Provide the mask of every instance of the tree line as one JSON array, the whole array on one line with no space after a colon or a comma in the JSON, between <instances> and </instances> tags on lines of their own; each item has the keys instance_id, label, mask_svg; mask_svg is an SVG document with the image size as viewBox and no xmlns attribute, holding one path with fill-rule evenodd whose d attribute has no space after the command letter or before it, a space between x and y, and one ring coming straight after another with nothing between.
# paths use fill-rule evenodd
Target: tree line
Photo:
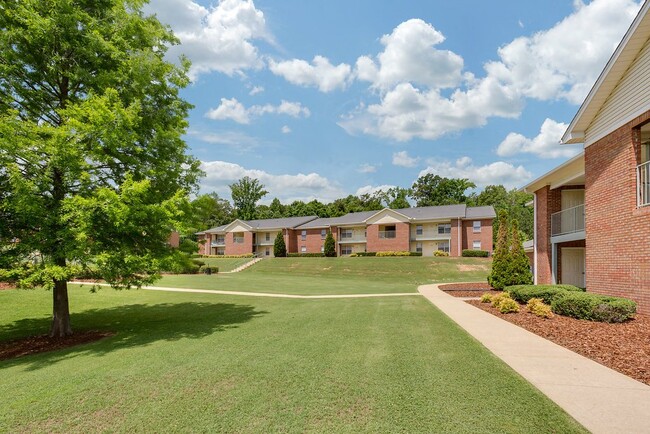
<instances>
[{"instance_id":1,"label":"tree line","mask_svg":"<svg viewBox=\"0 0 650 434\"><path fill-rule=\"evenodd\" d=\"M373 211L385 208L398 209L411 207L412 202L418 207L460 204L471 206L493 206L496 212L504 211L512 220L516 220L523 239L531 239L533 235L533 208L525 205L532 200L532 196L514 189L508 190L502 185L489 185L480 192L467 194L468 190L477 187L470 180L461 178L447 178L432 174L427 174L418 178L410 188L396 187L370 194L352 195L326 203L316 200L306 202L297 200L284 205L278 198L274 198L268 206L258 202L269 194L260 180L244 177L230 185L232 202L221 197L215 192L198 196L190 203L193 209L190 230L200 231L226 224L238 218L244 220L283 218L315 215L322 218L337 217L354 212ZM500 221L494 220L494 233L495 241Z\"/></svg>"}]
</instances>

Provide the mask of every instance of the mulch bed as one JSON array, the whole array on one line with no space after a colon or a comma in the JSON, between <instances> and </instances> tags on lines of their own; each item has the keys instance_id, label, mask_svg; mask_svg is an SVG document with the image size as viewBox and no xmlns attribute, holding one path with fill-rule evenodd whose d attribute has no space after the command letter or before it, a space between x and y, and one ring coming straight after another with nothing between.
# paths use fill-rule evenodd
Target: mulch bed
<instances>
[{"instance_id":1,"label":"mulch bed","mask_svg":"<svg viewBox=\"0 0 650 434\"><path fill-rule=\"evenodd\" d=\"M489 291L493 291L497 293L487 282L478 282L474 283L467 283L449 284L439 285L439 289L455 297L480 297L484 293Z\"/></svg>"},{"instance_id":2,"label":"mulch bed","mask_svg":"<svg viewBox=\"0 0 650 434\"><path fill-rule=\"evenodd\" d=\"M12 284L5 282L0 282L0 290L4 290L15 289L15 286Z\"/></svg>"},{"instance_id":3,"label":"mulch bed","mask_svg":"<svg viewBox=\"0 0 650 434\"><path fill-rule=\"evenodd\" d=\"M481 303L476 300L469 300L468 303L536 334L646 384L650 385L650 316L640 314L634 319L624 323L612 324L580 320L557 315L550 319L538 317L527 311L526 307L522 305L518 313L502 314L488 303Z\"/></svg>"},{"instance_id":4,"label":"mulch bed","mask_svg":"<svg viewBox=\"0 0 650 434\"><path fill-rule=\"evenodd\" d=\"M94 342L107 337L115 335L115 332L105 331L82 331L65 338L52 338L47 335L35 336L4 342L0 342L0 360L5 360L33 354L56 350L72 347L78 345Z\"/></svg>"}]
</instances>

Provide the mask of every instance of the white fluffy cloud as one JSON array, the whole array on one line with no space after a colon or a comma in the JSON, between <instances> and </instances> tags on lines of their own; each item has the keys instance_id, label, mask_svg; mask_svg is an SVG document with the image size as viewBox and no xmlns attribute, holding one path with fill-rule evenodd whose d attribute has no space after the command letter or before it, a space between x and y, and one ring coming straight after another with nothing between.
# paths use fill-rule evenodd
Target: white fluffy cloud
<instances>
[{"instance_id":1,"label":"white fluffy cloud","mask_svg":"<svg viewBox=\"0 0 650 434\"><path fill-rule=\"evenodd\" d=\"M563 99L576 104L583 99L641 6L634 0L593 0L588 5L576 0L574 12L551 28L528 37L520 37L498 49L498 60L485 64L485 77L479 78L468 72L463 73L463 59L457 54L435 48L444 41L444 36L432 26L420 20L409 20L397 26L390 35L385 35L381 40L385 50L375 57L363 56L357 60L355 72L357 79L372 82L371 87L380 90L378 103L362 104L353 112L344 116L338 124L351 134L367 134L400 141L407 141L417 138L434 140L444 135L485 125L490 117L516 118L520 115L526 99L551 100Z\"/></svg>"},{"instance_id":2,"label":"white fluffy cloud","mask_svg":"<svg viewBox=\"0 0 650 434\"><path fill-rule=\"evenodd\" d=\"M291 128L289 126L285 125L281 128L281 132L284 134L288 134L292 132Z\"/></svg>"},{"instance_id":3,"label":"white fluffy cloud","mask_svg":"<svg viewBox=\"0 0 650 434\"><path fill-rule=\"evenodd\" d=\"M206 8L190 0L153 0L145 10L156 14L161 22L169 24L182 44L170 48L169 55L176 59L180 54L186 55L192 62L190 77L194 80L201 74L215 71L231 75L241 73L247 69L264 67L257 47L253 43L255 39L273 40L266 28L264 14L256 8L252 0L220 0L216 6Z\"/></svg>"},{"instance_id":4,"label":"white fluffy cloud","mask_svg":"<svg viewBox=\"0 0 650 434\"><path fill-rule=\"evenodd\" d=\"M256 105L246 108L235 98L230 99L222 98L220 105L216 108L209 110L204 116L214 120L232 120L241 124L249 124L252 117L261 116L265 114L279 114L286 115L297 118L302 117L309 117L311 113L309 109L296 102L281 101L279 105L275 106L270 104L262 105Z\"/></svg>"},{"instance_id":5,"label":"white fluffy cloud","mask_svg":"<svg viewBox=\"0 0 650 434\"><path fill-rule=\"evenodd\" d=\"M298 59L277 62L271 59L268 63L269 69L276 75L281 76L291 83L301 86L308 87L316 87L322 92L328 92L338 89L343 89L348 85L351 78L352 72L351 66L344 63L337 65L331 64L329 60L322 56L315 56L311 64L304 60Z\"/></svg>"},{"instance_id":6,"label":"white fluffy cloud","mask_svg":"<svg viewBox=\"0 0 650 434\"><path fill-rule=\"evenodd\" d=\"M292 175L288 174L274 175L262 170L248 169L237 164L223 161L203 161L200 168L207 174L201 182L201 192L215 191L228 198L230 194L229 185L245 176L259 179L269 193L266 199L277 197L284 202L295 200L303 200L307 201L315 199L323 201L330 201L346 195L341 188L334 182L316 173L304 174L300 173Z\"/></svg>"},{"instance_id":7,"label":"white fluffy cloud","mask_svg":"<svg viewBox=\"0 0 650 434\"><path fill-rule=\"evenodd\" d=\"M262 86L253 86L249 92L249 95L253 96L259 93L264 92L264 87Z\"/></svg>"},{"instance_id":8,"label":"white fluffy cloud","mask_svg":"<svg viewBox=\"0 0 650 434\"><path fill-rule=\"evenodd\" d=\"M395 186L393 185L381 185L377 186L367 185L357 189L355 193L356 196L360 196L365 194L372 195L378 192L384 192L390 190L391 188L395 188Z\"/></svg>"},{"instance_id":9,"label":"white fluffy cloud","mask_svg":"<svg viewBox=\"0 0 650 434\"><path fill-rule=\"evenodd\" d=\"M380 40L385 49L374 59L369 56L362 56L357 60L356 69L356 74L359 79L372 82L373 86L385 90L399 83L409 82L431 88L444 88L456 86L461 82L461 75L464 63L462 57L448 50L440 50L434 47L445 40L444 36L431 25L420 19L411 19L398 25L391 34L385 35Z\"/></svg>"},{"instance_id":10,"label":"white fluffy cloud","mask_svg":"<svg viewBox=\"0 0 650 434\"><path fill-rule=\"evenodd\" d=\"M419 161L419 158L416 157L412 157L408 155L407 151L401 151L399 152L393 153L392 160L392 164L397 166L409 168L415 167Z\"/></svg>"},{"instance_id":11,"label":"white fluffy cloud","mask_svg":"<svg viewBox=\"0 0 650 434\"><path fill-rule=\"evenodd\" d=\"M377 167L373 165L366 163L362 164L361 164L357 170L360 173L368 174L370 173L374 173L377 171Z\"/></svg>"},{"instance_id":12,"label":"white fluffy cloud","mask_svg":"<svg viewBox=\"0 0 650 434\"><path fill-rule=\"evenodd\" d=\"M553 120L547 118L543 123L537 136L531 139L526 137L521 134L512 132L499 144L497 151L498 156L510 156L521 153L531 153L539 157L546 158L571 157L577 155L580 151L580 147L563 145L560 144L560 138L568 126L566 123L559 123Z\"/></svg>"},{"instance_id":13,"label":"white fluffy cloud","mask_svg":"<svg viewBox=\"0 0 650 434\"><path fill-rule=\"evenodd\" d=\"M565 99L574 104L581 103L637 13L640 6L635 0L595 0L586 5L580 0L574 2L575 8L573 13L548 30L539 32L529 37L521 37L498 49L499 61L490 63L486 67L488 73L519 92L526 97L544 100Z\"/></svg>"},{"instance_id":14,"label":"white fluffy cloud","mask_svg":"<svg viewBox=\"0 0 650 434\"><path fill-rule=\"evenodd\" d=\"M422 176L428 173L439 175L443 177L460 178L466 178L473 182L479 187L483 187L490 185L502 184L507 188L514 188L522 185L527 181L531 179L532 174L522 166L517 166L501 161L495 162L481 166L475 166L470 157L462 157L454 162L431 160L428 161L428 167L420 172L418 176Z\"/></svg>"}]
</instances>

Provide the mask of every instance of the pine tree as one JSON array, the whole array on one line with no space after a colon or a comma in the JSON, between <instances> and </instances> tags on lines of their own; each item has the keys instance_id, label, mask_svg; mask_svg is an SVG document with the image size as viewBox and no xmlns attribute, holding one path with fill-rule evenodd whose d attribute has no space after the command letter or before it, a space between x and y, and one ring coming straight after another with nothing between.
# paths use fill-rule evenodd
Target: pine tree
<instances>
[{"instance_id":1,"label":"pine tree","mask_svg":"<svg viewBox=\"0 0 650 434\"><path fill-rule=\"evenodd\" d=\"M274 242L274 256L277 257L286 257L287 255L287 251L286 246L282 232L278 232Z\"/></svg>"},{"instance_id":2,"label":"pine tree","mask_svg":"<svg viewBox=\"0 0 650 434\"><path fill-rule=\"evenodd\" d=\"M496 249L493 256L492 267L491 271L488 277L488 282L493 288L501 290L508 284L508 264L510 260L510 248L507 216L506 212L502 210L499 214L499 226Z\"/></svg>"},{"instance_id":3,"label":"pine tree","mask_svg":"<svg viewBox=\"0 0 650 434\"><path fill-rule=\"evenodd\" d=\"M512 224L512 233L510 253L510 258L507 264L507 285L523 285L532 284L532 273L531 273L529 260L523 248L517 221L513 219Z\"/></svg>"},{"instance_id":4,"label":"pine tree","mask_svg":"<svg viewBox=\"0 0 650 434\"><path fill-rule=\"evenodd\" d=\"M336 252L335 241L331 231L327 233L324 244L324 255L327 257L334 257L336 256Z\"/></svg>"}]
</instances>

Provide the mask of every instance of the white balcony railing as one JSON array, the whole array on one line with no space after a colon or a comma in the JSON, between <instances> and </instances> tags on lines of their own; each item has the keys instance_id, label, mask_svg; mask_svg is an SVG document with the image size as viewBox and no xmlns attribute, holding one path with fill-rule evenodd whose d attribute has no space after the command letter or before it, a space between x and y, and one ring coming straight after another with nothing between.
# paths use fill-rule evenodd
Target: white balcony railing
<instances>
[{"instance_id":1,"label":"white balcony railing","mask_svg":"<svg viewBox=\"0 0 650 434\"><path fill-rule=\"evenodd\" d=\"M396 231L392 230L393 231L388 230L390 231L380 231L378 232L379 236L379 239L392 239L396 238Z\"/></svg>"},{"instance_id":2,"label":"white balcony railing","mask_svg":"<svg viewBox=\"0 0 650 434\"><path fill-rule=\"evenodd\" d=\"M225 239L223 238L218 238L214 240L212 240L211 245L212 246L214 247L219 246L224 246L225 244Z\"/></svg>"},{"instance_id":3,"label":"white balcony railing","mask_svg":"<svg viewBox=\"0 0 650 434\"><path fill-rule=\"evenodd\" d=\"M637 165L637 204L639 207L646 206L650 205L650 161Z\"/></svg>"},{"instance_id":4,"label":"white balcony railing","mask_svg":"<svg viewBox=\"0 0 650 434\"><path fill-rule=\"evenodd\" d=\"M585 230L585 205L583 204L560 211L551 215L551 232L552 236L564 235L579 232Z\"/></svg>"}]
</instances>

